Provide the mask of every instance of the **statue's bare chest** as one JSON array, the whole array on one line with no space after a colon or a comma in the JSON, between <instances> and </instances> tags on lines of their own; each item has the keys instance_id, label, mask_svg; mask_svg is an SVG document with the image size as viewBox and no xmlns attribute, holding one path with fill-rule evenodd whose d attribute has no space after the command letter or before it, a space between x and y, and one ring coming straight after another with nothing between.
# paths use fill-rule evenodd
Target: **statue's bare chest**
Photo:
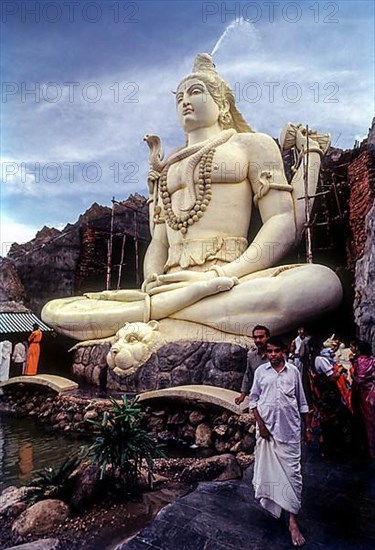
<instances>
[{"instance_id":1,"label":"statue's bare chest","mask_svg":"<svg viewBox=\"0 0 375 550\"><path fill-rule=\"evenodd\" d=\"M247 178L248 166L248 160L241 150L232 144L224 144L217 149L214 154L211 163L204 162L204 159L200 161L192 168L191 161L189 157L173 164L169 167L167 179L168 191L172 196L176 191L185 189L190 185L193 178L194 185L198 185L202 178L202 174L209 178L213 184L234 184L242 182Z\"/></svg>"}]
</instances>

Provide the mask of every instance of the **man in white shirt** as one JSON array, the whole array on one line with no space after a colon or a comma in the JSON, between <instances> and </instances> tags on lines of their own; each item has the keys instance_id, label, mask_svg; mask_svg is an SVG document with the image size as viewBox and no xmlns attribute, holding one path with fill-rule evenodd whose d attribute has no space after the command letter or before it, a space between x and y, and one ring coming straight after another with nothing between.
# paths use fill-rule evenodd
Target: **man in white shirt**
<instances>
[{"instance_id":1,"label":"man in white shirt","mask_svg":"<svg viewBox=\"0 0 375 550\"><path fill-rule=\"evenodd\" d=\"M293 545L301 546L306 542L297 524L297 515L301 506L302 477L301 472L301 416L307 413L308 409L302 385L301 375L295 366L285 361L283 341L276 337L271 337L267 344L267 352L268 362L258 367L254 375L254 381L250 395L249 408L253 411L257 424L257 439L253 483L255 491L255 497L260 500L261 505L274 517L280 517L282 510L289 512L289 528Z\"/></svg>"},{"instance_id":2,"label":"man in white shirt","mask_svg":"<svg viewBox=\"0 0 375 550\"><path fill-rule=\"evenodd\" d=\"M18 376L22 376L24 371L27 353L26 355L26 348L23 342L18 342L15 346L13 351L12 358L13 363L12 370L12 377Z\"/></svg>"},{"instance_id":3,"label":"man in white shirt","mask_svg":"<svg viewBox=\"0 0 375 550\"><path fill-rule=\"evenodd\" d=\"M10 361L12 350L12 344L9 340L5 340L0 343L0 382L8 380L9 378Z\"/></svg>"}]
</instances>

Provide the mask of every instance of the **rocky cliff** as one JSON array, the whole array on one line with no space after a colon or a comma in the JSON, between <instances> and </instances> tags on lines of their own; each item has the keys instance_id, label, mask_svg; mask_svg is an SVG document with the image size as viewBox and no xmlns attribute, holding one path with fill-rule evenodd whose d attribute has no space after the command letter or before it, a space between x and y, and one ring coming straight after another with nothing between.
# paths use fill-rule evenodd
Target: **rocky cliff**
<instances>
[{"instance_id":1,"label":"rocky cliff","mask_svg":"<svg viewBox=\"0 0 375 550\"><path fill-rule=\"evenodd\" d=\"M61 231L54 228L44 227L33 240L23 245L13 244L8 255L28 296L31 309L38 315L46 301L55 298L80 294L84 292L101 290L106 287L108 242L110 236L112 209L94 203L85 213L81 215L75 224L69 224ZM141 269L144 254L149 241L148 210L145 198L135 193L125 201L114 204L113 217L111 276L111 288L116 288L119 278L122 288L134 286L142 278Z\"/></svg>"},{"instance_id":2,"label":"rocky cliff","mask_svg":"<svg viewBox=\"0 0 375 550\"><path fill-rule=\"evenodd\" d=\"M25 303L29 300L26 295L25 289L21 282L16 268L13 262L8 259L0 257L0 302L6 302Z\"/></svg>"}]
</instances>

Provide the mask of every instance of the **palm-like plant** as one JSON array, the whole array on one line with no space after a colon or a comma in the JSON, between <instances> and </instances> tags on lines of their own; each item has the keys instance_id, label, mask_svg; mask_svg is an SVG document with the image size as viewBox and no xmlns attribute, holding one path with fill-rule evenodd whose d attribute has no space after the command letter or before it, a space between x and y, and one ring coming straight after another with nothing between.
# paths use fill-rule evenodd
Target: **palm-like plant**
<instances>
[{"instance_id":1,"label":"palm-like plant","mask_svg":"<svg viewBox=\"0 0 375 550\"><path fill-rule=\"evenodd\" d=\"M153 470L153 461L155 457L164 457L161 447L147 432L140 427L140 421L143 413L138 403L138 398L129 401L124 394L119 402L111 397L109 399L112 405L104 414L101 422L89 421L97 427L99 433L94 442L88 449L86 454L92 462L100 467L101 479L103 479L107 466L111 466L115 472L118 472L128 488L134 487L140 474L144 462L151 482Z\"/></svg>"},{"instance_id":2,"label":"palm-like plant","mask_svg":"<svg viewBox=\"0 0 375 550\"><path fill-rule=\"evenodd\" d=\"M38 471L28 485L32 489L26 496L26 500L29 504L33 504L37 501L52 498L59 498L66 501L70 499L73 482L72 474L78 467L81 461L81 460L76 454L70 457L69 457L56 469L51 467Z\"/></svg>"}]
</instances>

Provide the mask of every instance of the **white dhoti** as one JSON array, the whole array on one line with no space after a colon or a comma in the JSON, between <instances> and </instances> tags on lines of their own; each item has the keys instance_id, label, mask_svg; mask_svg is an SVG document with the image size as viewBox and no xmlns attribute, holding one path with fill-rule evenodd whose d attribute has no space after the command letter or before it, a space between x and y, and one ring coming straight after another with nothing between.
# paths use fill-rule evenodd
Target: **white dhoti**
<instances>
[{"instance_id":1,"label":"white dhoti","mask_svg":"<svg viewBox=\"0 0 375 550\"><path fill-rule=\"evenodd\" d=\"M255 498L260 500L260 504L275 518L279 518L281 514L282 509L292 513L297 514L301 506L302 479L301 470L301 447L300 443L283 443L276 441L271 437L270 441L258 436L255 452L255 462L253 480L253 484L255 492Z\"/></svg>"}]
</instances>

